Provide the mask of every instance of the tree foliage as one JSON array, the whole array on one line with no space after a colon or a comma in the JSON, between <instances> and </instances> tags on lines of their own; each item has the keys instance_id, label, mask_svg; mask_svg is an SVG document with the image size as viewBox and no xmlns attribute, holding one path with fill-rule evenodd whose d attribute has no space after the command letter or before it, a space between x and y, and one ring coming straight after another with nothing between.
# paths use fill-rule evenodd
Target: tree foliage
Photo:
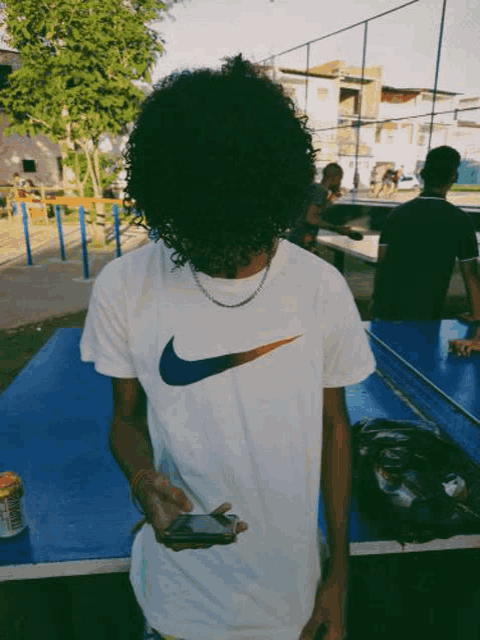
<instances>
[{"instance_id":1,"label":"tree foliage","mask_svg":"<svg viewBox=\"0 0 480 640\"><path fill-rule=\"evenodd\" d=\"M15 133L32 137L41 133L60 146L65 166L74 168L76 187L83 184L97 197L101 197L103 182L99 144L103 135L118 136L126 133L146 95L135 85L135 81L151 82L150 71L164 51L164 42L160 35L148 25L164 19L172 5L182 0L21 0L4 0L0 5L0 23L6 43L20 54L23 66L9 75L6 85L0 92L0 106L8 117L10 124L4 132L6 136ZM82 166L86 167L87 175L80 170Z\"/></svg>"},{"instance_id":2,"label":"tree foliage","mask_svg":"<svg viewBox=\"0 0 480 640\"><path fill-rule=\"evenodd\" d=\"M96 146L102 134L122 134L134 119L145 94L131 82L137 80L151 82L150 72L159 54L164 52L164 43L159 34L146 25L168 11L168 4L157 0L7 0L3 2L4 24L8 44L18 51L22 58L22 67L10 75L7 88L0 93L0 105L12 119L11 132L32 136L42 133L57 143L67 140L80 143L90 139Z\"/></svg>"},{"instance_id":3,"label":"tree foliage","mask_svg":"<svg viewBox=\"0 0 480 640\"><path fill-rule=\"evenodd\" d=\"M75 151L68 150L64 163L71 168L74 172L78 181L77 185L77 189L81 197L94 197L95 194L91 177L88 170L88 164L85 154ZM102 193L106 191L119 176L123 168L123 159L120 155L111 153L99 152L100 181L99 185Z\"/></svg>"}]
</instances>

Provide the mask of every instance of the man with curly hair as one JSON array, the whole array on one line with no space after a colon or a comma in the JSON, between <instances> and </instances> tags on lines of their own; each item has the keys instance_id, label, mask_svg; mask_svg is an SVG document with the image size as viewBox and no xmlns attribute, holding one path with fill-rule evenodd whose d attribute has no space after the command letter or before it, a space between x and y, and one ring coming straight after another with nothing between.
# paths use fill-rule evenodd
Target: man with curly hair
<instances>
[{"instance_id":1,"label":"man with curly hair","mask_svg":"<svg viewBox=\"0 0 480 640\"><path fill-rule=\"evenodd\" d=\"M238 55L217 70L203 69L172 74L158 84L143 105L127 144L127 195L155 241L106 264L95 282L81 343L82 361L93 361L98 372L112 378L114 409L109 438L110 448L144 514L133 542L130 581L146 620L144 638L174 637L195 640L312 640L322 626L330 640L344 637L348 547L347 530L350 483L349 423L343 387L360 382L374 371L375 363L352 295L337 269L284 239L303 207L316 170L311 135L282 88ZM223 514L232 509L239 519L236 541L227 545L171 544L165 538L165 531L180 513ZM328 548L320 540L317 517L320 485L326 514L329 562L327 572L321 561Z\"/></svg>"}]
</instances>

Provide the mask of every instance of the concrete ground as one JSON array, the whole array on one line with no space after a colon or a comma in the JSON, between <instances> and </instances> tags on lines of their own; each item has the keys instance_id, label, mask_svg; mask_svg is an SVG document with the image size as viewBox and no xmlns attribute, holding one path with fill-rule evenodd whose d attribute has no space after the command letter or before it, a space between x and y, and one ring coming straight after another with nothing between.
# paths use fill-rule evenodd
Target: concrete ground
<instances>
[{"instance_id":1,"label":"concrete ground","mask_svg":"<svg viewBox=\"0 0 480 640\"><path fill-rule=\"evenodd\" d=\"M87 233L88 243L89 280L84 280L83 257L79 230L75 228L66 229L66 262L61 261L58 238L54 233L43 228L34 229L31 238L32 255L34 266L26 266L25 243L16 230L16 255L12 237L15 233L4 225L0 230L0 246L3 246L2 235L9 232L10 243L4 252L0 249L0 256L4 257L3 265L0 259L0 329L14 328L52 317L61 316L87 308L95 278L106 264L116 257L115 247L113 243L102 249L93 247L91 243L92 237ZM122 236L121 246L123 254L149 242L147 231L140 228L133 228Z\"/></svg>"}]
</instances>

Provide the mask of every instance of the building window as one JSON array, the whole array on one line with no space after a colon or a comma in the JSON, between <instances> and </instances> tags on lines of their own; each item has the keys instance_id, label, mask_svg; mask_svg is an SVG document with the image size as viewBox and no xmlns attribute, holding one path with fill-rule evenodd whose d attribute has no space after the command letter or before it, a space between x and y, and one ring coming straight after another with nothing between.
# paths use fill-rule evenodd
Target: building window
<instances>
[{"instance_id":1,"label":"building window","mask_svg":"<svg viewBox=\"0 0 480 640\"><path fill-rule=\"evenodd\" d=\"M12 72L12 67L9 65L0 65L0 90L1 90L5 89L8 85L8 77Z\"/></svg>"},{"instance_id":2,"label":"building window","mask_svg":"<svg viewBox=\"0 0 480 640\"><path fill-rule=\"evenodd\" d=\"M328 89L324 88L318 88L317 91L317 95L318 99L323 100L327 98L328 96Z\"/></svg>"},{"instance_id":3,"label":"building window","mask_svg":"<svg viewBox=\"0 0 480 640\"><path fill-rule=\"evenodd\" d=\"M62 158L61 156L56 158L58 171L59 177L59 181L63 181L63 167Z\"/></svg>"},{"instance_id":4,"label":"building window","mask_svg":"<svg viewBox=\"0 0 480 640\"><path fill-rule=\"evenodd\" d=\"M24 159L22 160L23 168L23 172L26 173L35 173L36 171L36 164L34 160L28 159Z\"/></svg>"},{"instance_id":5,"label":"building window","mask_svg":"<svg viewBox=\"0 0 480 640\"><path fill-rule=\"evenodd\" d=\"M359 92L357 89L353 89L341 87L340 90L340 110L342 114L347 115L358 115L359 111Z\"/></svg>"},{"instance_id":6,"label":"building window","mask_svg":"<svg viewBox=\"0 0 480 640\"><path fill-rule=\"evenodd\" d=\"M405 134L406 138L407 139L409 144L412 144L413 140L413 125L410 123L406 123L402 125L404 130L405 130Z\"/></svg>"},{"instance_id":7,"label":"building window","mask_svg":"<svg viewBox=\"0 0 480 640\"><path fill-rule=\"evenodd\" d=\"M381 141L381 135L383 127L382 124L378 124L376 125L375 134L375 141L376 143L380 143Z\"/></svg>"}]
</instances>

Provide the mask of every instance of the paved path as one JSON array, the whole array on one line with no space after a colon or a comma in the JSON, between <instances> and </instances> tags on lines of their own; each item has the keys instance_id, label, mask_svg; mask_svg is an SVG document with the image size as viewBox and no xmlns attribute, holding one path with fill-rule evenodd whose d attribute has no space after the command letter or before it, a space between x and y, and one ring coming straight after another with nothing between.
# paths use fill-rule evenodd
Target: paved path
<instances>
[{"instance_id":1,"label":"paved path","mask_svg":"<svg viewBox=\"0 0 480 640\"><path fill-rule=\"evenodd\" d=\"M104 266L116 256L114 243L105 249L88 248L90 276L88 281L84 280L82 253L80 235L77 229L70 229L69 240L66 250L67 262L61 263L58 239L52 239L49 233L44 230L36 235L32 247L33 266L27 267L24 245L22 251L15 251L15 247L9 246L3 255L9 257L0 266L0 329L13 328L54 317L76 312L87 308L95 278ZM147 231L136 227L122 237L122 252L125 253L145 244L149 241Z\"/></svg>"},{"instance_id":2,"label":"paved path","mask_svg":"<svg viewBox=\"0 0 480 640\"><path fill-rule=\"evenodd\" d=\"M12 220L0 219L0 271L6 267L21 264L27 265L26 246L23 225L19 219ZM36 263L35 256L45 250L56 249L60 259L60 244L56 222L51 221L49 226L29 224L29 239L34 263ZM65 249L81 246L81 233L78 223L62 225ZM147 232L141 228L131 226L128 222L124 222L120 227L122 246L127 246L132 240ZM92 234L87 230L87 240L92 241ZM108 231L106 236L113 236L113 231Z\"/></svg>"}]
</instances>

